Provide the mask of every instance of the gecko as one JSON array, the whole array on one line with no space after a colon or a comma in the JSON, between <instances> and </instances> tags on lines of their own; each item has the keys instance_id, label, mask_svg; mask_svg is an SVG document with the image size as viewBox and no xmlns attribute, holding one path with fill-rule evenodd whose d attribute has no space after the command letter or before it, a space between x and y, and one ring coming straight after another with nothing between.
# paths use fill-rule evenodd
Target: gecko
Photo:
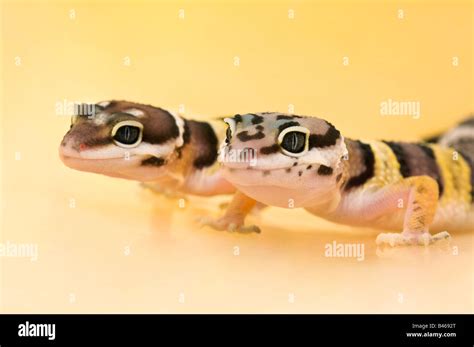
<instances>
[{"instance_id":1,"label":"gecko","mask_svg":"<svg viewBox=\"0 0 474 347\"><path fill-rule=\"evenodd\" d=\"M258 226L245 226L245 217L257 201L266 205L287 208L303 208L315 215L330 221L351 226L375 228L384 231L376 237L376 245L426 245L450 238L450 230L474 230L473 188L474 184L474 116L437 139L437 143L364 140L345 138L335 126L321 118L269 112L237 115L224 119L228 126L225 139L221 145L218 159L222 167L222 175L238 189L224 215L217 219L206 218L201 222L216 229L238 231L259 230ZM251 153L255 159L251 166L247 160L242 160L242 153Z\"/></svg>"},{"instance_id":2,"label":"gecko","mask_svg":"<svg viewBox=\"0 0 474 347\"><path fill-rule=\"evenodd\" d=\"M77 109L86 110L72 116L70 128L59 145L59 155L62 162L72 169L142 182L156 191L205 196L234 193L235 189L221 174L217 162L219 142L225 135L225 123L216 120L208 122L187 119L159 107L126 101L109 100Z\"/></svg>"}]
</instances>

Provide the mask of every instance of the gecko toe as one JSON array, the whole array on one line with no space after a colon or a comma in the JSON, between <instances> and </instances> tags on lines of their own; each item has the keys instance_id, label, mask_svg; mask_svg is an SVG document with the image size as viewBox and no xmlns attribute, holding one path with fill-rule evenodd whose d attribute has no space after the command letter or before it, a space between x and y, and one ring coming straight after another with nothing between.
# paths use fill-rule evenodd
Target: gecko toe
<instances>
[{"instance_id":1,"label":"gecko toe","mask_svg":"<svg viewBox=\"0 0 474 347\"><path fill-rule=\"evenodd\" d=\"M261 231L259 227L255 225L252 225L248 226L240 226L242 227L238 228L238 232L243 233L261 233Z\"/></svg>"},{"instance_id":2,"label":"gecko toe","mask_svg":"<svg viewBox=\"0 0 474 347\"><path fill-rule=\"evenodd\" d=\"M233 219L229 219L224 217L216 219L204 216L205 217L199 217L196 221L201 228L207 226L220 231L226 230L229 232L234 232L246 234L253 233L260 233L261 231L259 227L255 225L246 226Z\"/></svg>"},{"instance_id":3,"label":"gecko toe","mask_svg":"<svg viewBox=\"0 0 474 347\"><path fill-rule=\"evenodd\" d=\"M399 233L382 233L377 236L376 243L378 245L388 245L392 247L399 245L402 245L407 244L407 239L403 237L403 235Z\"/></svg>"},{"instance_id":4,"label":"gecko toe","mask_svg":"<svg viewBox=\"0 0 474 347\"><path fill-rule=\"evenodd\" d=\"M382 233L377 236L376 243L379 246L383 245L387 245L392 247L406 245L418 245L427 246L441 240L450 240L451 236L446 231L438 233L432 236L428 232L422 233L407 232L399 233Z\"/></svg>"},{"instance_id":5,"label":"gecko toe","mask_svg":"<svg viewBox=\"0 0 474 347\"><path fill-rule=\"evenodd\" d=\"M443 231L436 234L431 237L433 243L434 242L442 241L444 240L449 242L450 240L451 242L451 236L447 231Z\"/></svg>"}]
</instances>

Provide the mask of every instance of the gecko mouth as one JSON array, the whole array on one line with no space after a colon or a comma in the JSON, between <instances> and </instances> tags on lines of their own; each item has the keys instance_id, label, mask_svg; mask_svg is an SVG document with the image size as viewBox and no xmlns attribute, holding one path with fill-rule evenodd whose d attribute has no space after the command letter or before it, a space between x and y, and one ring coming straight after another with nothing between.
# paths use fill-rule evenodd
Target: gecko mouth
<instances>
[{"instance_id":1,"label":"gecko mouth","mask_svg":"<svg viewBox=\"0 0 474 347\"><path fill-rule=\"evenodd\" d=\"M260 186L270 186L287 187L291 186L298 187L303 183L302 177L297 174L304 169L296 167L287 167L267 169L259 168L233 168L225 167L223 174L225 178L234 184L244 186L251 186L255 187Z\"/></svg>"},{"instance_id":2,"label":"gecko mouth","mask_svg":"<svg viewBox=\"0 0 474 347\"><path fill-rule=\"evenodd\" d=\"M127 157L121 156L119 157L101 158L97 156L83 156L79 153L70 149L61 146L59 149L59 156L61 161L67 166L73 169L90 172L100 173L104 173L116 171L125 167L127 167L137 164L136 156L131 154Z\"/></svg>"},{"instance_id":3,"label":"gecko mouth","mask_svg":"<svg viewBox=\"0 0 474 347\"><path fill-rule=\"evenodd\" d=\"M136 155L131 155L127 157L123 156L117 157L108 157L106 158L90 157L74 156L61 153L59 154L61 159L69 160L86 161L102 161L119 160L123 160L127 161L131 159L136 157Z\"/></svg>"},{"instance_id":4,"label":"gecko mouth","mask_svg":"<svg viewBox=\"0 0 474 347\"><path fill-rule=\"evenodd\" d=\"M233 156L220 155L219 162L222 167L230 171L271 171L284 170L303 169L309 166L317 166L317 163L313 163L308 160L295 158L289 158L282 159L265 156L260 156L245 154L247 155L241 155L249 152L240 152L241 154Z\"/></svg>"},{"instance_id":5,"label":"gecko mouth","mask_svg":"<svg viewBox=\"0 0 474 347\"><path fill-rule=\"evenodd\" d=\"M68 167L79 171L100 174L113 177L145 182L155 180L166 174L166 168L162 167L143 165L141 156L135 155L131 156L127 161L124 157L104 159L86 159L78 157L64 155L60 153L60 160Z\"/></svg>"},{"instance_id":6,"label":"gecko mouth","mask_svg":"<svg viewBox=\"0 0 474 347\"><path fill-rule=\"evenodd\" d=\"M273 166L268 168L264 166L229 166L224 164L223 166L227 171L232 172L254 171L261 172L270 172L282 170L285 171L290 172L294 170L301 170L309 168L310 169L319 165L317 164L295 164L288 166L281 166L277 167Z\"/></svg>"},{"instance_id":7,"label":"gecko mouth","mask_svg":"<svg viewBox=\"0 0 474 347\"><path fill-rule=\"evenodd\" d=\"M81 171L91 172L98 173L105 173L116 172L126 167L135 166L136 161L135 158L130 157L130 159L126 160L122 157L118 158L114 158L100 159L96 158L92 159L88 159L60 154L60 158L63 163L68 167Z\"/></svg>"},{"instance_id":8,"label":"gecko mouth","mask_svg":"<svg viewBox=\"0 0 474 347\"><path fill-rule=\"evenodd\" d=\"M318 164L297 163L295 166L294 162L291 166L284 166L276 168L275 167L267 169L263 167L254 168L240 167L241 168L224 166L223 175L228 181L237 186L244 187L268 187L273 186L288 189L319 189L323 186L329 187L335 184L334 175L330 167ZM323 172L320 168L324 168L328 171Z\"/></svg>"}]
</instances>

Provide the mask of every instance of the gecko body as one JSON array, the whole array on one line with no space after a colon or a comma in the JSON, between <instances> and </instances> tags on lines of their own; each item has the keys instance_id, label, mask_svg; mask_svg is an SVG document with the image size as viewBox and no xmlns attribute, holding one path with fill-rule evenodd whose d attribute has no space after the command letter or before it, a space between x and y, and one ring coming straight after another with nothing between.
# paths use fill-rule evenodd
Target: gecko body
<instances>
[{"instance_id":1,"label":"gecko body","mask_svg":"<svg viewBox=\"0 0 474 347\"><path fill-rule=\"evenodd\" d=\"M219 229L243 227L245 216L255 201L269 205L290 208L303 208L316 215L335 222L350 225L376 228L393 232L380 234L377 239L377 244L427 244L450 237L447 231L456 230L472 230L474 223L473 192L474 172L472 147L474 142L474 120L468 120L439 139L439 144L356 140L346 138L329 122L318 118L276 113L258 113L235 116L226 120L230 129L221 147L219 159L223 167L223 176L239 190L225 215L217 220L209 220L205 223ZM231 151L250 151L256 156L253 165L238 160L229 160Z\"/></svg>"}]
</instances>

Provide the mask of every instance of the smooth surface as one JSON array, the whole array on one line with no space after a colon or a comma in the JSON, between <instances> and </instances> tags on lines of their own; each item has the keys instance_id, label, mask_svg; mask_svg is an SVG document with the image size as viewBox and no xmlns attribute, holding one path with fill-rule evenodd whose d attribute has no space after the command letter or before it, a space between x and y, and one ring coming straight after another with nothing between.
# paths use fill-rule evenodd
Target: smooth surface
<instances>
[{"instance_id":1,"label":"smooth surface","mask_svg":"<svg viewBox=\"0 0 474 347\"><path fill-rule=\"evenodd\" d=\"M235 113L275 110L285 112L293 104L295 113L325 117L349 137L400 139L410 140L445 129L473 110L472 55L472 4L449 1L434 4L403 5L404 19L398 18L399 4L372 4L267 2L201 3L84 3L3 3L2 59L3 71L1 129L2 242L37 244L39 252L37 261L19 257L1 257L0 311L4 312L361 312L473 312L473 234L452 232L452 245L399 249L377 255L374 239L378 232L337 226L301 211L270 208L248 220L263 227L261 235L239 235L198 228L194 220L200 215L219 215L219 204L227 198L210 199L190 198L181 209L178 200L156 196L139 188L137 183L70 170L61 164L56 150L70 122L57 103L122 98L177 110L182 103L185 115L206 118ZM420 101L421 117L379 115L380 103L387 99ZM365 244L365 259L325 257L325 245L332 242ZM294 9L295 19L288 19L288 9ZM459 57L459 66L451 64L454 56ZM343 65L343 56L349 57L349 65ZM184 19L179 17L179 9L184 9Z\"/></svg>"}]
</instances>

